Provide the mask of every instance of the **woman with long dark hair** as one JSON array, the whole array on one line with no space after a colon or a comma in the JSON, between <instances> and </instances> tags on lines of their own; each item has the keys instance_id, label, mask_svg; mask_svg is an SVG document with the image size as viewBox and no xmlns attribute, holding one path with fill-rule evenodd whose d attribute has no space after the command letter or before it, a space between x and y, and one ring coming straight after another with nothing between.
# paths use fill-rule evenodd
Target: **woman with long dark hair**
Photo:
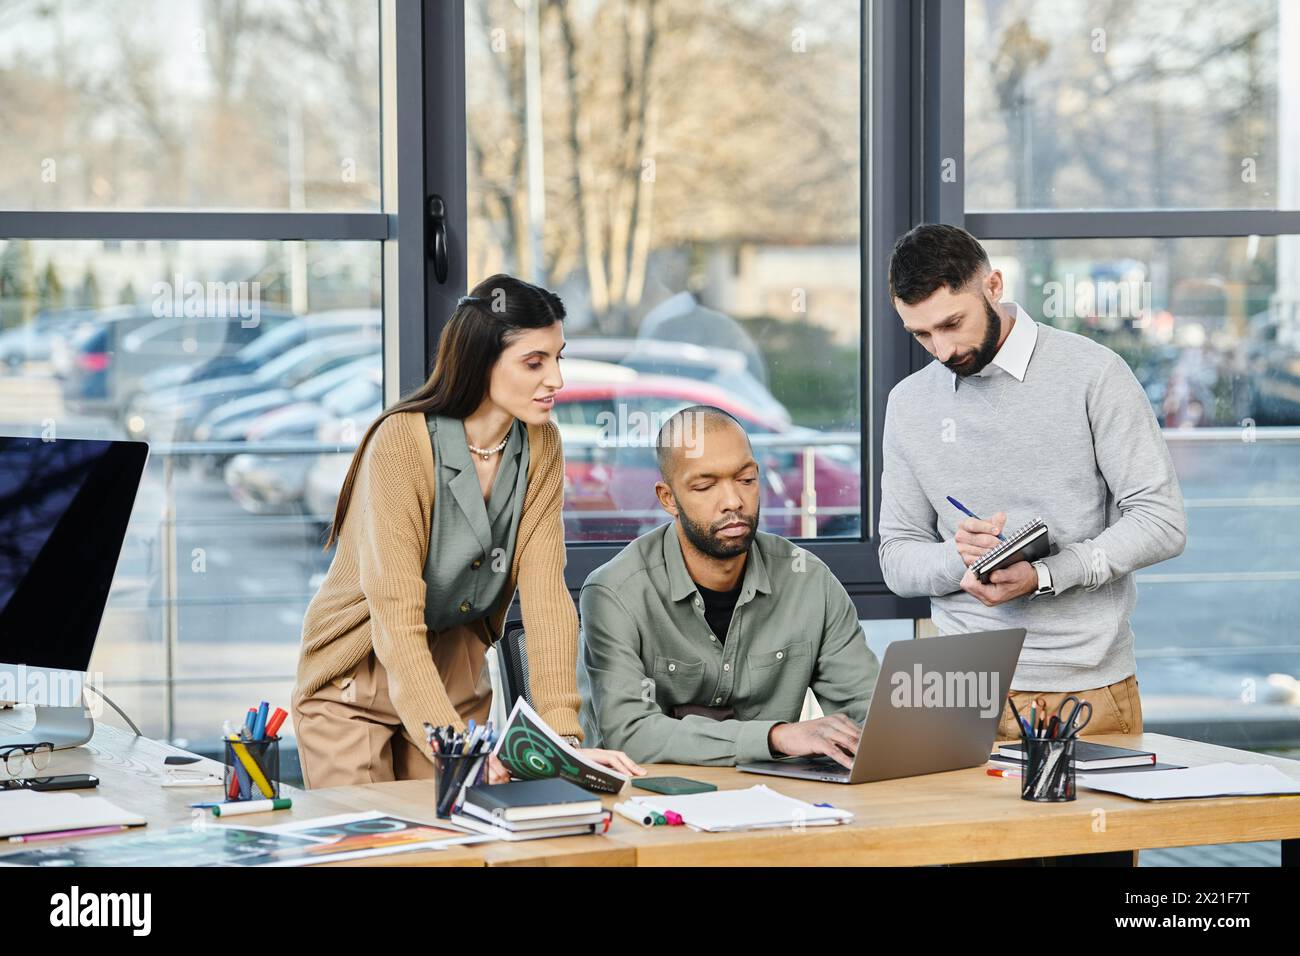
<instances>
[{"instance_id":1,"label":"woman with long dark hair","mask_svg":"<svg viewBox=\"0 0 1300 956\"><path fill-rule=\"evenodd\" d=\"M381 413L362 438L343 484L327 546L338 543L326 577L307 609L292 709L304 780L308 788L432 776L434 768L422 725L465 727L488 717L492 694L484 653L501 635L505 614L518 588L528 644L530 696L545 722L576 746L581 742L576 667L578 620L564 581L563 462L559 431L550 414L561 378L564 306L556 294L507 275L494 275L463 296L441 335L434 370L422 387ZM586 750L587 757L623 773L644 772L619 751ZM492 759L489 780L507 780L505 769Z\"/></svg>"}]
</instances>

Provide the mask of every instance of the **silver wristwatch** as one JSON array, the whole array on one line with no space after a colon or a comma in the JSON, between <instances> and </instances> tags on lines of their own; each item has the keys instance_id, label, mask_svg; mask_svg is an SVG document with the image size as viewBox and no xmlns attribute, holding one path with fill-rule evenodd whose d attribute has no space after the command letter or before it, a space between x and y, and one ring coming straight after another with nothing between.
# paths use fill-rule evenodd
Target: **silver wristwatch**
<instances>
[{"instance_id":1,"label":"silver wristwatch","mask_svg":"<svg viewBox=\"0 0 1300 956\"><path fill-rule=\"evenodd\" d=\"M1042 560L1032 562L1032 567L1036 570L1038 583L1037 588L1030 597L1037 597L1044 594L1054 593L1049 569Z\"/></svg>"}]
</instances>

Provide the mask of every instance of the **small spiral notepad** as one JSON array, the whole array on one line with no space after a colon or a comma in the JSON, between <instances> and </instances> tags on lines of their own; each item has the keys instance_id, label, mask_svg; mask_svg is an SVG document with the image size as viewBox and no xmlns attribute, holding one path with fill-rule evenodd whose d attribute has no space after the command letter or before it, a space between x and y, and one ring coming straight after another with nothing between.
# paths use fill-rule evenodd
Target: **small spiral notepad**
<instances>
[{"instance_id":1,"label":"small spiral notepad","mask_svg":"<svg viewBox=\"0 0 1300 956\"><path fill-rule=\"evenodd\" d=\"M1005 542L981 556L970 568L982 583L987 584L989 575L994 571L1020 561L1034 561L1050 555L1050 533L1041 517L1036 517L1009 536Z\"/></svg>"}]
</instances>

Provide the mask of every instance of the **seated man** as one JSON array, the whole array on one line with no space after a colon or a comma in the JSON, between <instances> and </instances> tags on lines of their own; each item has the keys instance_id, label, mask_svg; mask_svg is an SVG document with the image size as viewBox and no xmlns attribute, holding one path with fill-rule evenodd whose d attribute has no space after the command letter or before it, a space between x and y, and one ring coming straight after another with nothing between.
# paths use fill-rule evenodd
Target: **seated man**
<instances>
[{"instance_id":1,"label":"seated man","mask_svg":"<svg viewBox=\"0 0 1300 956\"><path fill-rule=\"evenodd\" d=\"M743 427L730 414L711 406L692 406L678 412L662 426L655 446L662 478L655 486L660 504L674 520L641 536L587 578L580 597L582 632L578 677L583 699L580 720L591 746L624 750L634 761L722 765L787 755L825 754L849 768L878 668L847 592L821 560L779 536L758 531L761 472ZM798 721L810 686L828 717Z\"/></svg>"}]
</instances>

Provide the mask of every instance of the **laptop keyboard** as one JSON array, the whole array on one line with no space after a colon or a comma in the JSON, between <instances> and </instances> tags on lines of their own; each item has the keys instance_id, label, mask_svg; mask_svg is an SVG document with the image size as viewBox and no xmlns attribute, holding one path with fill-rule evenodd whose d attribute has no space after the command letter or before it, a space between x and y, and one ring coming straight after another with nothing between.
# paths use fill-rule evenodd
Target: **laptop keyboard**
<instances>
[{"instance_id":1,"label":"laptop keyboard","mask_svg":"<svg viewBox=\"0 0 1300 956\"><path fill-rule=\"evenodd\" d=\"M808 759L807 766L811 769L818 772L824 772L847 776L851 771L839 763L832 758L823 756Z\"/></svg>"}]
</instances>

